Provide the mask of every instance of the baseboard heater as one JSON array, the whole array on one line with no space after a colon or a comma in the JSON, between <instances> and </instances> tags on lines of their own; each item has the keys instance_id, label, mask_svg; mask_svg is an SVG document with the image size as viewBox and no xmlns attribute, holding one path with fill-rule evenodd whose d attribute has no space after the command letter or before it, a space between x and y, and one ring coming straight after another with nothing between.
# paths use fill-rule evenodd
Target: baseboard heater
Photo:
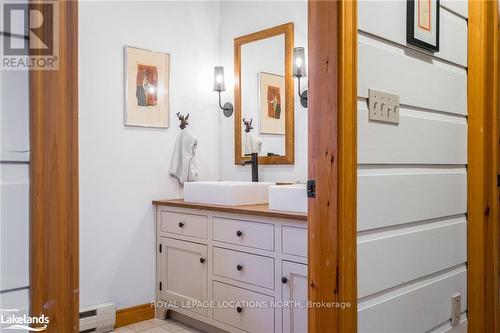
<instances>
[{"instance_id":1,"label":"baseboard heater","mask_svg":"<svg viewBox=\"0 0 500 333\"><path fill-rule=\"evenodd\" d=\"M116 311L114 303L106 303L81 309L79 316L80 333L103 333L113 331L115 323L116 318Z\"/></svg>"}]
</instances>

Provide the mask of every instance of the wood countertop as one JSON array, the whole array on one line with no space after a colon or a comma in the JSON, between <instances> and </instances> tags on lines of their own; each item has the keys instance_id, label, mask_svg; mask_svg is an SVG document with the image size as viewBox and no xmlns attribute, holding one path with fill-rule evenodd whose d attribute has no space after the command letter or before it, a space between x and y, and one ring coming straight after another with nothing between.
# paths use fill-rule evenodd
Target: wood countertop
<instances>
[{"instance_id":1,"label":"wood countertop","mask_svg":"<svg viewBox=\"0 0 500 333\"><path fill-rule=\"evenodd\" d=\"M182 199L176 199L172 200L154 200L153 205L179 207L183 208L200 209L204 210L225 212L230 213L252 215L276 218L281 218L298 220L307 221L307 214L305 213L270 210L268 204L245 205L237 206L228 206L208 204L186 202Z\"/></svg>"}]
</instances>

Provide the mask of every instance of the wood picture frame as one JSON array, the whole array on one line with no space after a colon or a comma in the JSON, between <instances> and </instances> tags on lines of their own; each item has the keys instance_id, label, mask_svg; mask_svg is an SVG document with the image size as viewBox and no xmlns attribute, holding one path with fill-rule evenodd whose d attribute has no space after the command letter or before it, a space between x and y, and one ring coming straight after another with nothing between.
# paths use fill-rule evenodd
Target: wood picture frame
<instances>
[{"instance_id":1,"label":"wood picture frame","mask_svg":"<svg viewBox=\"0 0 500 333\"><path fill-rule=\"evenodd\" d=\"M241 91L241 49L242 45L264 39L281 35L285 35L285 108L286 112L285 123L285 156L259 156L258 159L259 164L294 164L294 89L292 61L294 40L294 24L291 22L239 37L234 39L234 76L235 80L234 87L234 98L235 102L234 115L234 132L235 154L235 165L240 165L251 158L242 155L242 114Z\"/></svg>"},{"instance_id":2,"label":"wood picture frame","mask_svg":"<svg viewBox=\"0 0 500 333\"><path fill-rule=\"evenodd\" d=\"M440 0L407 0L407 43L432 52L439 52L440 21Z\"/></svg>"}]
</instances>

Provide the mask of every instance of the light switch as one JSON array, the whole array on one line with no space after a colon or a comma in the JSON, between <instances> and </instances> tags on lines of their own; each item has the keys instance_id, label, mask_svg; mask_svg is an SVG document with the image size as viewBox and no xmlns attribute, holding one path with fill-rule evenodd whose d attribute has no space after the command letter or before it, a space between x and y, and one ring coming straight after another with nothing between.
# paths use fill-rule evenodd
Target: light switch
<instances>
[{"instance_id":1,"label":"light switch","mask_svg":"<svg viewBox=\"0 0 500 333\"><path fill-rule=\"evenodd\" d=\"M369 112L369 120L385 122L399 124L399 95L378 91L373 89L369 89L369 98L368 102Z\"/></svg>"}]
</instances>

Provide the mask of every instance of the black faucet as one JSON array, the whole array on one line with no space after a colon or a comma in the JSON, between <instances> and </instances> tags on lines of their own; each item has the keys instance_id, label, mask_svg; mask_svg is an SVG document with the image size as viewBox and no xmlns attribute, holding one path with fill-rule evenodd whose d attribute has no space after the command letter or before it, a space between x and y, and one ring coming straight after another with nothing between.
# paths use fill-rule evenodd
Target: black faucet
<instances>
[{"instance_id":1,"label":"black faucet","mask_svg":"<svg viewBox=\"0 0 500 333\"><path fill-rule=\"evenodd\" d=\"M259 181L258 176L258 154L256 153L252 153L251 156L251 160L247 160L242 162L241 165L243 166L248 164L252 164L252 182L257 182Z\"/></svg>"}]
</instances>

